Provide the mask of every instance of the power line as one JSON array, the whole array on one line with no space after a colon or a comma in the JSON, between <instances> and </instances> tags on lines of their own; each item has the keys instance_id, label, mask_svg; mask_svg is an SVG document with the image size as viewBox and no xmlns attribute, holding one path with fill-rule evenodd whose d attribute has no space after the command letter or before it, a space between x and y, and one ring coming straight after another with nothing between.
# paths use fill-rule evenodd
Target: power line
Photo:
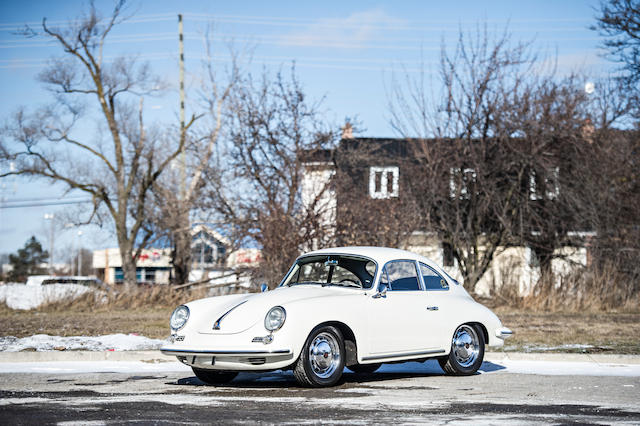
<instances>
[{"instance_id":1,"label":"power line","mask_svg":"<svg viewBox=\"0 0 640 426\"><path fill-rule=\"evenodd\" d=\"M7 205L4 202L0 203L0 209L22 208L37 207L48 206L63 205L80 204L89 203L93 201L90 199L85 199L81 200L73 200L65 201L67 200L55 201L42 202L26 203L20 203Z\"/></svg>"},{"instance_id":2,"label":"power line","mask_svg":"<svg viewBox=\"0 0 640 426\"><path fill-rule=\"evenodd\" d=\"M184 13L183 16L189 17L191 21L210 21L249 24L293 26L301 26L318 25L344 28L365 27L406 30L423 29L427 27L432 28L436 25L445 25L437 28L449 29L453 26L477 24L479 20L453 20L411 21L401 20L407 24L399 24L400 19L396 19L395 22L386 23L374 19L369 23L349 23L346 17L324 17L314 18L237 15L228 15L193 13ZM591 22L591 17L579 18L557 18L499 19L481 21L490 24L505 24L509 23L518 24L532 23L536 24L551 23L583 23L587 24ZM139 15L122 21L121 24L132 24L156 22L171 21L175 20L175 13L162 13ZM0 31L24 28L24 26L40 26L43 21L31 21L29 22L8 22L0 23ZM79 21L75 20L48 20L47 25L52 26L68 25ZM571 27L575 29L584 29L584 27Z\"/></svg>"},{"instance_id":3,"label":"power line","mask_svg":"<svg viewBox=\"0 0 640 426\"><path fill-rule=\"evenodd\" d=\"M121 24L130 24L152 22L157 22L173 20L175 15L172 13L165 13L161 14L151 14L139 15L133 18L122 21ZM38 21L22 22L8 22L0 23L0 31L13 30L18 30L23 28L26 26L39 26L42 24L42 20ZM47 25L51 27L73 24L79 20L47 20Z\"/></svg>"}]
</instances>

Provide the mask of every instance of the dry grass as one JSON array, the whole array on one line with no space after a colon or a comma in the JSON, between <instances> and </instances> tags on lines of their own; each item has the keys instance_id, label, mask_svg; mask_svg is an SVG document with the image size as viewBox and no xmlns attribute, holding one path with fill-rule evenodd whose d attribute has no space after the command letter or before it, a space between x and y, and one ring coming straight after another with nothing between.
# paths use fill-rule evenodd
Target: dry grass
<instances>
[{"instance_id":1,"label":"dry grass","mask_svg":"<svg viewBox=\"0 0 640 426\"><path fill-rule=\"evenodd\" d=\"M520 350L537 352L545 348L551 348L566 345L590 345L590 348L560 348L551 350L557 352L579 352L594 353L605 352L625 354L640 354L640 342L637 337L640 333L640 312L582 312L546 312L521 310L507 307L500 307L493 310L498 314L504 325L512 329L515 333L506 343L506 350Z\"/></svg>"},{"instance_id":2,"label":"dry grass","mask_svg":"<svg viewBox=\"0 0 640 426\"><path fill-rule=\"evenodd\" d=\"M118 288L95 292L88 292L77 298L65 299L45 304L35 310L42 312L65 312L70 310L76 312L88 312L122 310L143 310L151 307L155 309L164 308L174 308L178 305L187 301L207 297L207 289L201 287L194 289L184 289L176 290L168 286L156 286L135 287L129 290Z\"/></svg>"},{"instance_id":3,"label":"dry grass","mask_svg":"<svg viewBox=\"0 0 640 426\"><path fill-rule=\"evenodd\" d=\"M577 270L574 274L562 277L559 281L554 279L542 280L536 284L532 293L524 297L518 295L514 285L507 285L493 291L493 299L489 303L494 305L502 304L517 308L535 312L630 312L637 312L640 307L640 279L636 270L632 273L622 273L617 265L613 262L601 266Z\"/></svg>"},{"instance_id":4,"label":"dry grass","mask_svg":"<svg viewBox=\"0 0 640 426\"><path fill-rule=\"evenodd\" d=\"M518 296L513 286L504 288L494 294L493 298L480 301L491 307L499 316L505 325L515 331L515 335L507 342L507 349L539 351L543 347L556 347L566 345L590 345L590 348L559 349L555 351L584 352L607 352L640 354L640 341L637 336L640 332L640 288L633 274L623 274L617 265L611 263L598 267L593 267L563 278L559 283L550 281L538 283L533 292L525 297Z\"/></svg>"},{"instance_id":5,"label":"dry grass","mask_svg":"<svg viewBox=\"0 0 640 426\"><path fill-rule=\"evenodd\" d=\"M38 334L44 334L64 336L93 335L101 335L117 333L136 333L155 338L166 338L169 333L168 321L172 311L180 304L207 296L207 290L203 288L178 290L165 286L139 287L126 292L121 288L114 291L107 291L95 293L87 293L76 299L68 299L46 304L34 310L24 311L10 309L4 304L0 304L0 327L3 335L22 337Z\"/></svg>"}]
</instances>

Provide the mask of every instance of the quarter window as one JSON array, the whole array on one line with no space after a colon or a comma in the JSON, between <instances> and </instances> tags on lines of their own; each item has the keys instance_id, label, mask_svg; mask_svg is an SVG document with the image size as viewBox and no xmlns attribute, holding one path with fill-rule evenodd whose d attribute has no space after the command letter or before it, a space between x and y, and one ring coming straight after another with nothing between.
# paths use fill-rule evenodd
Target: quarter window
<instances>
[{"instance_id":1,"label":"quarter window","mask_svg":"<svg viewBox=\"0 0 640 426\"><path fill-rule=\"evenodd\" d=\"M378 199L384 199L398 197L399 189L399 167L370 167L369 186L369 191L371 198Z\"/></svg>"},{"instance_id":2,"label":"quarter window","mask_svg":"<svg viewBox=\"0 0 640 426\"><path fill-rule=\"evenodd\" d=\"M422 263L419 263L420 268L420 272L422 275L424 284L427 291L444 291L449 290L449 286L446 280L432 269L428 266Z\"/></svg>"},{"instance_id":3,"label":"quarter window","mask_svg":"<svg viewBox=\"0 0 640 426\"><path fill-rule=\"evenodd\" d=\"M395 261L387 263L385 267L385 271L388 277L388 291L413 291L420 290L420 285L417 276L415 262L413 261Z\"/></svg>"}]
</instances>

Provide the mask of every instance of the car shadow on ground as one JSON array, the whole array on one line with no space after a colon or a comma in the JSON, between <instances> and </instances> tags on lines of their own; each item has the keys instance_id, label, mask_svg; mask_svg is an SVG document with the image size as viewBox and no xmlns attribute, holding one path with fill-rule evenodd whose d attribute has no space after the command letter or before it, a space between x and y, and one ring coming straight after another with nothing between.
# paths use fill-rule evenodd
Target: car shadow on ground
<instances>
[{"instance_id":1,"label":"car shadow on ground","mask_svg":"<svg viewBox=\"0 0 640 426\"><path fill-rule=\"evenodd\" d=\"M435 360L430 360L423 363L413 362L398 364L385 364L377 371L373 373L364 373L356 374L346 368L340 381L337 386L348 387L359 384L425 377L441 376L446 375ZM173 382L168 382L167 385L192 386L198 387L203 386L233 388L283 388L300 387L296 381L291 371L278 370L271 372L242 372L231 382L221 385L208 385L194 376L181 378ZM483 362L478 374L505 370L504 366L490 362Z\"/></svg>"},{"instance_id":2,"label":"car shadow on ground","mask_svg":"<svg viewBox=\"0 0 640 426\"><path fill-rule=\"evenodd\" d=\"M493 362L484 361L482 365L478 371L485 372L485 373L498 371L507 369L506 368L506 367L502 365L493 363Z\"/></svg>"}]
</instances>

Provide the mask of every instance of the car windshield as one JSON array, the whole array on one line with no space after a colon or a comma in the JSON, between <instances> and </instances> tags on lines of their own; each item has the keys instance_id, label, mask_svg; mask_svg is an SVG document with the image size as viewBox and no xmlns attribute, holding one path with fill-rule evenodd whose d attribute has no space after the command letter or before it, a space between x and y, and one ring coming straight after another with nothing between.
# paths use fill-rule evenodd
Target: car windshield
<instances>
[{"instance_id":1,"label":"car windshield","mask_svg":"<svg viewBox=\"0 0 640 426\"><path fill-rule=\"evenodd\" d=\"M308 284L333 285L368 289L372 287L373 280L376 270L376 263L369 259L354 256L334 255L324 255L322 256L308 256L298 259L289 273L282 282L281 286L290 286Z\"/></svg>"}]
</instances>

